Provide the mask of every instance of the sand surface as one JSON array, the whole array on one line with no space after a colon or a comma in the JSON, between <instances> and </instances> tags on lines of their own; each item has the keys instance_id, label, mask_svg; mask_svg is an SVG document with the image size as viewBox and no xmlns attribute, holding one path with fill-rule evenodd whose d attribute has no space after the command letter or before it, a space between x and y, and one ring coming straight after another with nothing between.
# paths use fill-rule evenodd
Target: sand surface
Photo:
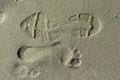
<instances>
[{"instance_id":1,"label":"sand surface","mask_svg":"<svg viewBox=\"0 0 120 80\"><path fill-rule=\"evenodd\" d=\"M120 0L0 0L0 80L120 80Z\"/></svg>"}]
</instances>

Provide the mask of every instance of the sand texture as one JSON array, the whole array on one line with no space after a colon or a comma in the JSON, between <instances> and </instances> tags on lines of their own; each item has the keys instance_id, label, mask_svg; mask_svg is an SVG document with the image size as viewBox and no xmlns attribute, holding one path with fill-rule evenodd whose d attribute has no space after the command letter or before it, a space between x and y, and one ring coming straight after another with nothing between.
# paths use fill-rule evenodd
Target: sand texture
<instances>
[{"instance_id":1,"label":"sand texture","mask_svg":"<svg viewBox=\"0 0 120 80\"><path fill-rule=\"evenodd\" d=\"M120 0L0 0L0 80L120 80Z\"/></svg>"}]
</instances>

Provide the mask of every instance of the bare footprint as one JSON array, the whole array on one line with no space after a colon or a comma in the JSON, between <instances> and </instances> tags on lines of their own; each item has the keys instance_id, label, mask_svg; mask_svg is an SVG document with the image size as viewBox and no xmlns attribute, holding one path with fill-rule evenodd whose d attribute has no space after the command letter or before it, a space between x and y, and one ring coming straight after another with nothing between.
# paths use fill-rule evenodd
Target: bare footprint
<instances>
[{"instance_id":1,"label":"bare footprint","mask_svg":"<svg viewBox=\"0 0 120 80\"><path fill-rule=\"evenodd\" d=\"M45 69L49 63L49 57L51 56L52 50L50 47L38 47L26 46L22 46L18 51L17 56L18 54L18 56L21 60L22 63L18 64L17 62L18 65L15 65L14 71L15 75L21 78L27 77L34 78L34 79L40 75L42 75L39 73L44 72ZM53 46L56 44L51 45Z\"/></svg>"},{"instance_id":2,"label":"bare footprint","mask_svg":"<svg viewBox=\"0 0 120 80\"><path fill-rule=\"evenodd\" d=\"M67 51L66 49L66 53L62 56L61 60L64 65L70 68L77 68L81 66L82 64L82 55L79 50L73 47L69 48Z\"/></svg>"}]
</instances>

